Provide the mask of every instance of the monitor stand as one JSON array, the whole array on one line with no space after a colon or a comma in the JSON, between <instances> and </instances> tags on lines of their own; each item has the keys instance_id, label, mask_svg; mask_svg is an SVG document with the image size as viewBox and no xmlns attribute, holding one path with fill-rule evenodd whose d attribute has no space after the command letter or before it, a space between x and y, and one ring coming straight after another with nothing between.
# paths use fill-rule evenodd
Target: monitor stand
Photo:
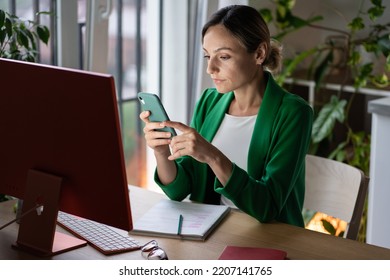
<instances>
[{"instance_id":1,"label":"monitor stand","mask_svg":"<svg viewBox=\"0 0 390 280\"><path fill-rule=\"evenodd\" d=\"M14 247L31 253L40 256L51 256L87 245L86 241L58 232L56 232L56 224L59 205L60 191L63 178L46 173L34 170L29 170L27 180L25 194L23 200L22 216L26 212L37 207L37 210L25 215L20 221L18 236L16 243Z\"/></svg>"}]
</instances>

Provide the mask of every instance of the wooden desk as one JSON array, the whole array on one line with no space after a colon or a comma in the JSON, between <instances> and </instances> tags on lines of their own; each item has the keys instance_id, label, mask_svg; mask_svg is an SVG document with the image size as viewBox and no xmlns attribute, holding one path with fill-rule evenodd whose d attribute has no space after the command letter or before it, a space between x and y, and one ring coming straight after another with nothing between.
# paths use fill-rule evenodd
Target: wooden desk
<instances>
[{"instance_id":1,"label":"wooden desk","mask_svg":"<svg viewBox=\"0 0 390 280\"><path fill-rule=\"evenodd\" d=\"M202 260L217 259L226 245L275 248L287 251L289 259L319 259L323 260L330 259L390 259L390 249L369 245L346 239L332 236L281 223L262 224L246 214L233 210L205 242L181 240L164 238L155 238L161 247L165 249L170 259L198 259ZM167 199L164 195L135 187L130 187L130 196L134 221L160 199ZM16 241L18 225L14 224L0 231L0 259L38 259L34 256L11 248L11 244ZM143 259L139 251L135 251L106 257L91 247L87 246L52 257L54 259ZM14 202L0 203L0 221L1 225L15 217L12 208ZM142 243L149 241L153 237L141 236L133 236Z\"/></svg>"}]
</instances>

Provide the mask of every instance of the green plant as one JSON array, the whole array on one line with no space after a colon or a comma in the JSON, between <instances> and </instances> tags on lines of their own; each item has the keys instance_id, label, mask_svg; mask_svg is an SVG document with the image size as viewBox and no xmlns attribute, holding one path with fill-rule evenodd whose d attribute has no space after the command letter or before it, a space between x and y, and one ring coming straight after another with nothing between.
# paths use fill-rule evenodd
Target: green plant
<instances>
[{"instance_id":1,"label":"green plant","mask_svg":"<svg viewBox=\"0 0 390 280\"><path fill-rule=\"evenodd\" d=\"M31 62L36 62L38 51L38 42L41 41L46 44L48 44L50 33L47 27L34 21L21 19L2 10L0 10L0 57ZM38 14L48 14L45 12L41 12Z\"/></svg>"},{"instance_id":2,"label":"green plant","mask_svg":"<svg viewBox=\"0 0 390 280\"><path fill-rule=\"evenodd\" d=\"M344 78L341 82L341 88L339 92L333 95L327 100L315 104L316 117L313 126L311 153L316 153L321 142L331 142L335 127L338 122L345 127L346 133L345 140L338 143L334 149L329 152L328 157L343 161L358 167L368 173L369 136L361 132L356 132L352 130L349 124L348 116L356 94L360 88L365 86L384 87L390 85L388 76L390 71L390 22L383 24L375 24L376 20L383 16L385 9L381 0L370 0L370 6L367 10L363 10L366 0L361 0L356 17L346 24L345 29L336 29L314 24L325 19L323 16L315 16L308 19L303 19L293 14L293 9L295 5L295 0L274 0L275 10L265 9L259 10L269 25L273 24L277 31L273 37L281 42L285 36L302 28L313 28L325 30L334 33L329 39L323 42L313 42L314 46L302 51L292 58L286 59L281 73L277 77L278 83L283 84L286 78L294 76L297 68L304 62L309 63L306 73L308 79L316 81L316 95L320 92L322 83L336 71L341 72ZM374 61L363 63L362 56L362 51L375 55L377 62L384 61L380 74L374 72ZM342 99L341 94L345 85L352 82L356 90L346 99ZM365 19L372 23L368 26L364 25ZM362 38L361 32L368 34Z\"/></svg>"}]
</instances>

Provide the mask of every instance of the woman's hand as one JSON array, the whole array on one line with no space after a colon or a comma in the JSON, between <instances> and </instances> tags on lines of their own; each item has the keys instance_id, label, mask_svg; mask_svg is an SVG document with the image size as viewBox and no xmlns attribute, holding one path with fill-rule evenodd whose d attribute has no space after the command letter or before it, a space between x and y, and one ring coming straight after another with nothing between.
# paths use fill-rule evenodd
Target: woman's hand
<instances>
[{"instance_id":1,"label":"woman's hand","mask_svg":"<svg viewBox=\"0 0 390 280\"><path fill-rule=\"evenodd\" d=\"M170 143L171 151L171 156L167 159L174 160L183 156L190 156L200 162L209 163L212 156L217 150L214 146L207 141L194 129L186 125L179 122L167 121L162 123L163 126L171 127L181 132L181 134L177 136L173 137Z\"/></svg>"},{"instance_id":2,"label":"woman's hand","mask_svg":"<svg viewBox=\"0 0 390 280\"><path fill-rule=\"evenodd\" d=\"M141 120L145 123L144 132L147 145L154 150L154 154L156 158L157 166L157 173L161 183L166 185L172 182L175 178L177 173L177 169L174 161L167 159L171 154L169 146L171 142L171 133L168 132L156 131L156 129L160 129L164 127L163 123L149 121L150 111L145 111L140 114Z\"/></svg>"},{"instance_id":3,"label":"woman's hand","mask_svg":"<svg viewBox=\"0 0 390 280\"><path fill-rule=\"evenodd\" d=\"M153 149L155 153L165 153L169 152L169 145L171 142L171 133L167 132L160 131L156 131L156 129L160 129L164 127L160 122L149 122L150 111L143 111L140 115L140 119L146 124L143 130L145 135L146 143L149 147Z\"/></svg>"},{"instance_id":4,"label":"woman's hand","mask_svg":"<svg viewBox=\"0 0 390 280\"><path fill-rule=\"evenodd\" d=\"M195 129L178 122L168 121L162 123L163 126L171 127L182 132L180 135L173 137L170 143L171 151L171 155L167 158L171 161L183 156L190 156L200 162L208 164L220 182L225 185L231 176L233 165L231 161L218 149L202 137Z\"/></svg>"}]
</instances>

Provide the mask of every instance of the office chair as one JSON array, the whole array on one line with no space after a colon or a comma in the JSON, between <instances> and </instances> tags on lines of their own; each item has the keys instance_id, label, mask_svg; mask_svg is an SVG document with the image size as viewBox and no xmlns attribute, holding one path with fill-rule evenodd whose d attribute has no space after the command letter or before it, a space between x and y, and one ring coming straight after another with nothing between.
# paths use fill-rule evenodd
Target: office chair
<instances>
[{"instance_id":1,"label":"office chair","mask_svg":"<svg viewBox=\"0 0 390 280\"><path fill-rule=\"evenodd\" d=\"M335 217L347 222L346 238L356 240L358 235L361 220L363 212L364 204L367 194L368 184L369 178L365 176L361 170L350 165L337 161L313 155L306 155L306 187L304 204L304 208L323 213L329 216Z\"/></svg>"}]
</instances>

